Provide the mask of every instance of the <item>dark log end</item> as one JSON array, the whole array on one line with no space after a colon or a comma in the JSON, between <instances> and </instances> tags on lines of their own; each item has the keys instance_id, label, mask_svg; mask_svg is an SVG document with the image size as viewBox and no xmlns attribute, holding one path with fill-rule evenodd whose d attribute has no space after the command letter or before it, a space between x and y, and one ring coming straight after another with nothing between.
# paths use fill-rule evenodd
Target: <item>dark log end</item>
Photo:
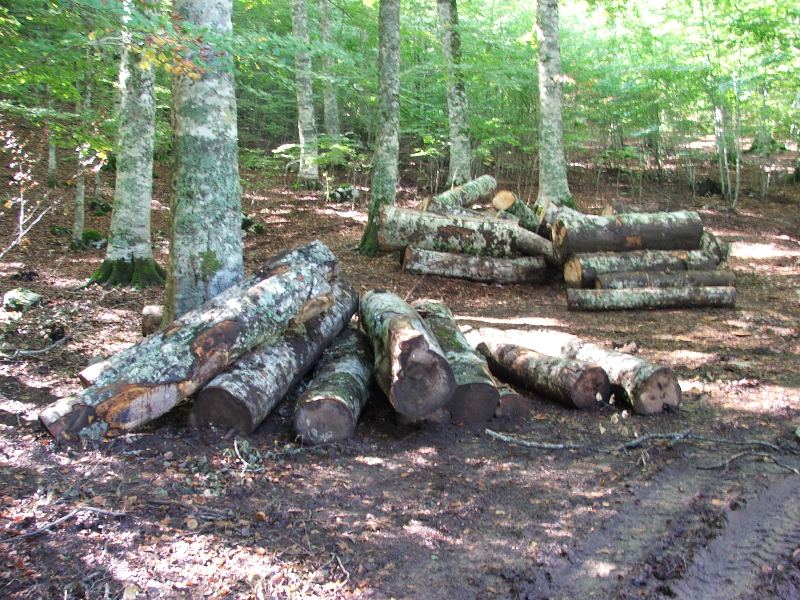
<instances>
[{"instance_id":1,"label":"dark log end","mask_svg":"<svg viewBox=\"0 0 800 600\"><path fill-rule=\"evenodd\" d=\"M599 405L602 402L608 402L610 395L611 386L607 373L603 368L597 366L584 369L575 384L572 396L573 402L576 408L584 409Z\"/></svg>"},{"instance_id":2,"label":"dark log end","mask_svg":"<svg viewBox=\"0 0 800 600\"><path fill-rule=\"evenodd\" d=\"M530 400L525 396L515 393L506 393L501 395L494 416L499 419L520 420L528 418L530 414Z\"/></svg>"},{"instance_id":3,"label":"dark log end","mask_svg":"<svg viewBox=\"0 0 800 600\"><path fill-rule=\"evenodd\" d=\"M452 422L478 423L487 421L493 417L498 406L499 396L497 388L487 383L473 383L457 386L448 405L451 416Z\"/></svg>"},{"instance_id":4,"label":"dark log end","mask_svg":"<svg viewBox=\"0 0 800 600\"><path fill-rule=\"evenodd\" d=\"M73 404L68 412L61 414L59 412L46 409L40 413L39 418L40 422L51 435L59 442L68 442L78 440L81 431L90 426L92 422L96 420L96 412L93 406L82 404Z\"/></svg>"},{"instance_id":5,"label":"dark log end","mask_svg":"<svg viewBox=\"0 0 800 600\"><path fill-rule=\"evenodd\" d=\"M294 423L295 430L304 443L313 444L326 443L344 440L349 438L353 435L356 424L351 413L340 401L323 398L318 398L310 402L306 402L296 411Z\"/></svg>"},{"instance_id":6,"label":"dark log end","mask_svg":"<svg viewBox=\"0 0 800 600\"><path fill-rule=\"evenodd\" d=\"M210 425L228 429L232 428L243 434L250 434L258 424L253 422L252 416L246 405L226 390L221 388L208 386L199 392L189 415L189 425L198 428Z\"/></svg>"},{"instance_id":7,"label":"dark log end","mask_svg":"<svg viewBox=\"0 0 800 600\"><path fill-rule=\"evenodd\" d=\"M392 385L389 396L392 404L398 412L412 419L417 419L425 416L444 406L451 399L455 386L454 376L446 358L430 349L424 337L420 335L400 343L399 371Z\"/></svg>"},{"instance_id":8,"label":"dark log end","mask_svg":"<svg viewBox=\"0 0 800 600\"><path fill-rule=\"evenodd\" d=\"M681 389L677 378L671 369L664 367L656 370L640 383L637 390L636 397L632 399L632 405L635 412L643 415L656 414L670 408L675 408L681 403Z\"/></svg>"}]
</instances>

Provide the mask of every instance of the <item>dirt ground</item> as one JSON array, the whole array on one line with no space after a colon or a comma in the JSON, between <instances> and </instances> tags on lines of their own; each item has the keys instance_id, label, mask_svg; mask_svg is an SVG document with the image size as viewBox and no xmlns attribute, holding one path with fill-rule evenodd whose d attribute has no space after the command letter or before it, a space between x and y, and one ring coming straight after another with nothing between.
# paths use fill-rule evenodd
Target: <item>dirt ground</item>
<instances>
[{"instance_id":1,"label":"dirt ground","mask_svg":"<svg viewBox=\"0 0 800 600\"><path fill-rule=\"evenodd\" d=\"M698 209L706 226L732 244L730 266L737 274L738 308L590 314L567 312L563 283L496 286L404 274L394 256L366 260L354 252L366 218L363 204L326 204L319 193L294 192L246 173L245 209L266 225L266 234L246 237L246 263L251 270L272 253L319 238L329 244L358 289L385 288L411 299L430 297L446 300L465 329L560 330L634 352L675 369L685 396L679 411L652 417L633 416L614 405L578 413L533 396L530 419L519 423L489 422L488 427L524 440L582 446L572 450L542 450L496 440L479 427L414 428L397 424L385 400L375 394L350 441L314 448L299 447L291 431L292 400L288 400L249 438L187 427L185 406L144 430L84 448L57 446L38 424L37 412L52 401L79 391L76 373L90 362L137 342L141 306L159 302L162 292L81 287L103 258L103 251L67 252L68 240L51 232L51 226L71 223L68 213L53 214L37 227L28 246L12 252L0 266L1 292L22 285L44 295L44 305L23 315L3 314L3 356L0 365L0 596L6 598L495 598L800 598L800 439L800 205L798 188L786 187L766 200L744 195L737 213L728 212L719 197L693 199L683 185L645 181L641 197L628 198L616 178L604 178L598 190L593 172L570 172L576 200L583 211L597 211L612 198L648 209ZM166 261L167 177L160 174L153 226L159 261ZM682 432L716 441L651 439L628 450L619 446L641 435ZM88 216L87 227L107 232L109 217ZM409 205L419 199L407 189L400 198ZM62 334L69 339L50 348Z\"/></svg>"}]
</instances>

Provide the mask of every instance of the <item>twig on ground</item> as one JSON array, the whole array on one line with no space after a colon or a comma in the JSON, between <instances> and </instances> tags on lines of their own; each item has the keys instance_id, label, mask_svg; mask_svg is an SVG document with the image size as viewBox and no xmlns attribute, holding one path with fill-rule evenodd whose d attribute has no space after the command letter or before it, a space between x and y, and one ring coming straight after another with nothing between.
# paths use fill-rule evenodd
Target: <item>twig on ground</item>
<instances>
[{"instance_id":1,"label":"twig on ground","mask_svg":"<svg viewBox=\"0 0 800 600\"><path fill-rule=\"evenodd\" d=\"M46 353L63 344L72 339L72 334L65 336L48 346L44 348L36 350L23 350L17 349L10 356L6 357L8 360L12 360L23 357L38 356Z\"/></svg>"},{"instance_id":2,"label":"twig on ground","mask_svg":"<svg viewBox=\"0 0 800 600\"><path fill-rule=\"evenodd\" d=\"M34 530L15 536L0 539L0 543L12 542L22 539L36 536L64 522L73 518L82 512L88 512L115 517L126 517L129 513L112 511L98 508L85 506L74 509L66 515L52 522L42 526Z\"/></svg>"},{"instance_id":3,"label":"twig on ground","mask_svg":"<svg viewBox=\"0 0 800 600\"><path fill-rule=\"evenodd\" d=\"M709 465L698 465L697 468L703 470L708 470L727 469L731 463L743 457L747 456L768 459L776 465L797 475L800 475L800 469L788 465L780 461L771 454L763 452L745 451L733 455L721 463Z\"/></svg>"},{"instance_id":4,"label":"twig on ground","mask_svg":"<svg viewBox=\"0 0 800 600\"><path fill-rule=\"evenodd\" d=\"M531 448L550 450L570 450L584 449L588 446L568 444L561 444L534 442L518 438L494 431L490 429L485 429L486 434L495 439L508 443L512 443Z\"/></svg>"},{"instance_id":5,"label":"twig on ground","mask_svg":"<svg viewBox=\"0 0 800 600\"><path fill-rule=\"evenodd\" d=\"M344 587L350 578L350 574L348 570L344 566L337 553L335 555L336 560L340 568L346 576L345 580L339 584L339 588Z\"/></svg>"}]
</instances>

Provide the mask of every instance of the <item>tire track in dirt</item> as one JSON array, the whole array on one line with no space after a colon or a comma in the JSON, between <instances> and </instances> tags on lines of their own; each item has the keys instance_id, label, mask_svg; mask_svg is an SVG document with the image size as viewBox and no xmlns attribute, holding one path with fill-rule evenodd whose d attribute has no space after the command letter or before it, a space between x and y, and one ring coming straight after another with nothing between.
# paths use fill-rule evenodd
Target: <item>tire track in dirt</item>
<instances>
[{"instance_id":1,"label":"tire track in dirt","mask_svg":"<svg viewBox=\"0 0 800 600\"><path fill-rule=\"evenodd\" d=\"M676 598L712 600L729 600L754 591L754 587L758 582L761 568L773 564L796 547L800 536L800 477L790 475L779 479L772 479L769 485L743 507L735 511L727 511L727 526L706 548L698 552L681 581L674 584L672 588Z\"/></svg>"}]
</instances>

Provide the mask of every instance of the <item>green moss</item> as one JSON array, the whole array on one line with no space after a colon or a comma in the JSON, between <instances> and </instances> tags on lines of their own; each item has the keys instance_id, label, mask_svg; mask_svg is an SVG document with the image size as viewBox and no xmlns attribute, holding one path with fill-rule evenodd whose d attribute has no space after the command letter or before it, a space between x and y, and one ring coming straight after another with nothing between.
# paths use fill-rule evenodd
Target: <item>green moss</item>
<instances>
[{"instance_id":1,"label":"green moss","mask_svg":"<svg viewBox=\"0 0 800 600\"><path fill-rule=\"evenodd\" d=\"M89 283L95 283L111 287L120 286L128 286L140 288L164 285L166 272L152 259L138 259L105 260L90 278Z\"/></svg>"},{"instance_id":2,"label":"green moss","mask_svg":"<svg viewBox=\"0 0 800 600\"><path fill-rule=\"evenodd\" d=\"M221 268L222 264L213 251L208 250L199 254L199 257L201 261L200 268L201 273L206 280L208 280Z\"/></svg>"}]
</instances>

